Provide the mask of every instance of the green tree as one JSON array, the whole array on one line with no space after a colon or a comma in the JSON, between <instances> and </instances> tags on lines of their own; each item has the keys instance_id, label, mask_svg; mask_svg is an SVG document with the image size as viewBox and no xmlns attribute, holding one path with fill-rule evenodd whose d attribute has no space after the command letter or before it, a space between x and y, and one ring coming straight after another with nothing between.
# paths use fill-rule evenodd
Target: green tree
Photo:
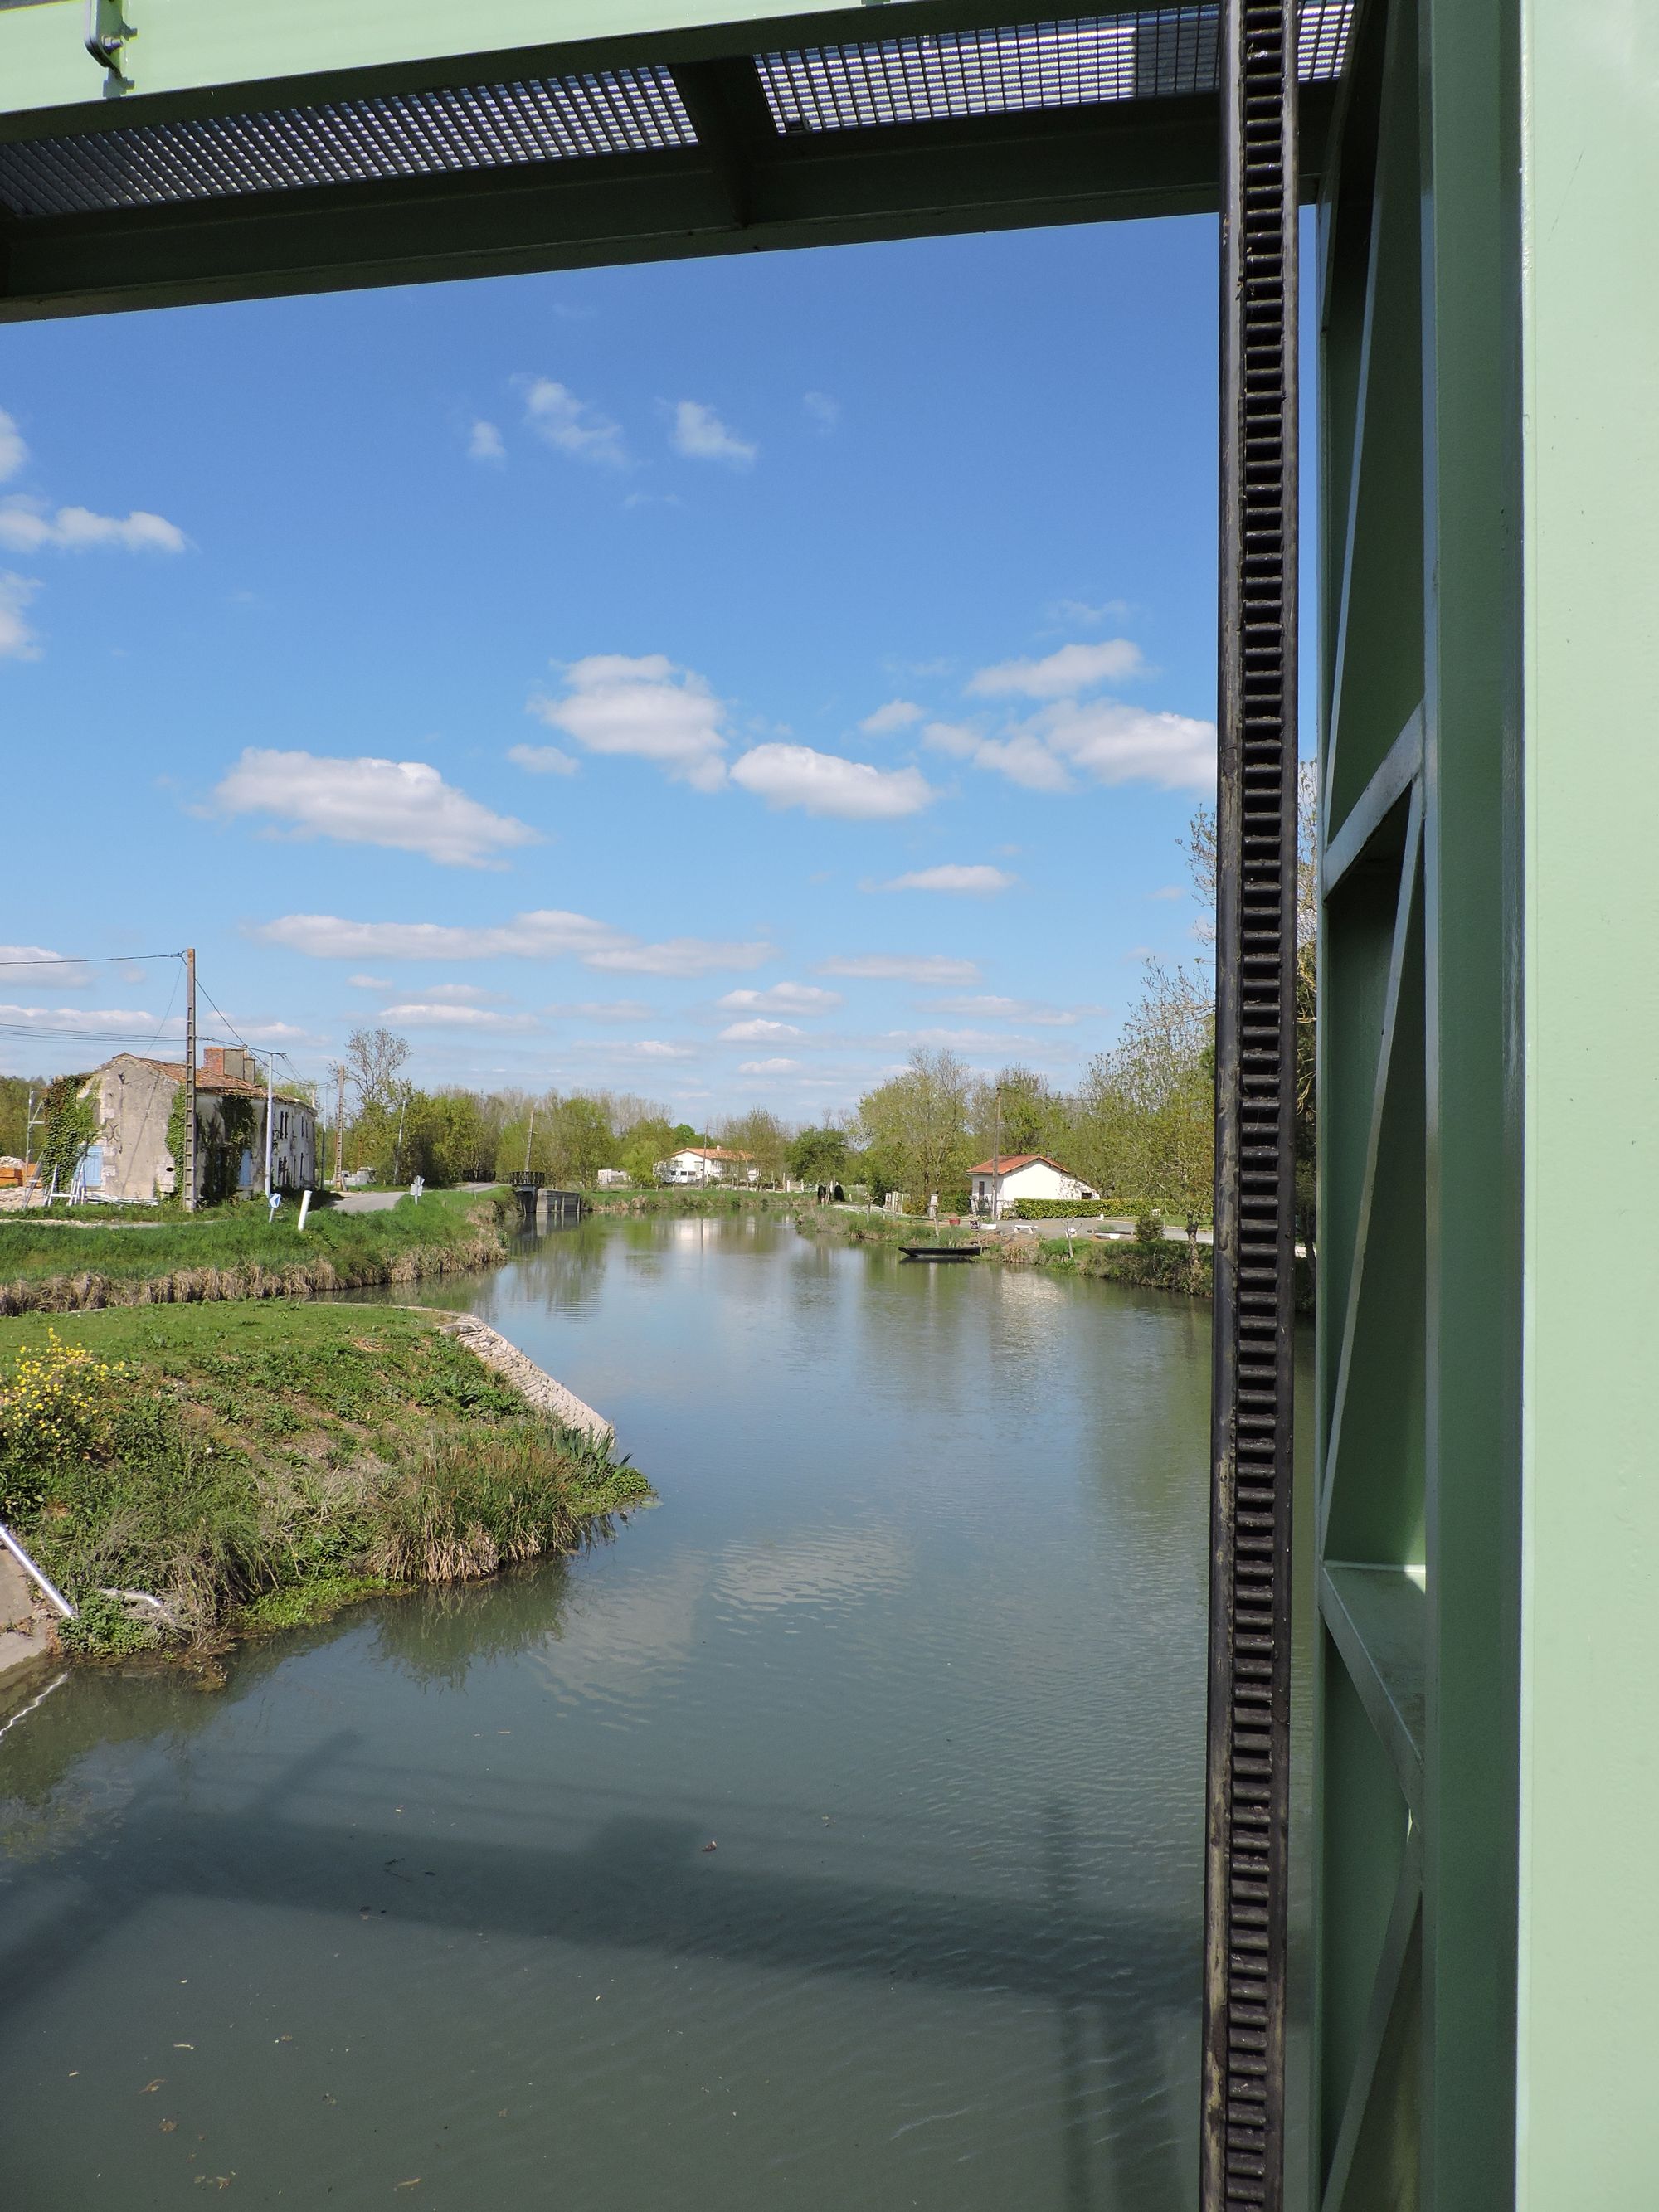
<instances>
[{"instance_id":1,"label":"green tree","mask_svg":"<svg viewBox=\"0 0 1659 2212\"><path fill-rule=\"evenodd\" d=\"M410 1057L410 1048L407 1039L382 1027L359 1027L348 1037L346 1065L362 1109L396 1106L400 1097L399 1072Z\"/></svg>"},{"instance_id":2,"label":"green tree","mask_svg":"<svg viewBox=\"0 0 1659 2212\"><path fill-rule=\"evenodd\" d=\"M636 1184L648 1184L653 1181L656 1166L677 1148L677 1132L663 1117L654 1117L635 1121L620 1139L617 1162Z\"/></svg>"},{"instance_id":3,"label":"green tree","mask_svg":"<svg viewBox=\"0 0 1659 2212\"><path fill-rule=\"evenodd\" d=\"M787 1164L788 1139L787 1130L777 1116L766 1109L757 1107L726 1124L721 1140L729 1148L748 1154L762 1184L775 1186L783 1180Z\"/></svg>"},{"instance_id":4,"label":"green tree","mask_svg":"<svg viewBox=\"0 0 1659 2212\"><path fill-rule=\"evenodd\" d=\"M1298 1235L1312 1255L1316 1245L1318 886L1317 861L1318 780L1316 764L1305 761L1299 765L1297 784L1297 941L1294 1174ZM1200 905L1199 933L1206 941L1213 942L1217 879L1215 813L1211 806L1200 806L1191 819L1185 847L1189 871Z\"/></svg>"},{"instance_id":5,"label":"green tree","mask_svg":"<svg viewBox=\"0 0 1659 2212\"><path fill-rule=\"evenodd\" d=\"M1194 1273L1199 1227L1212 1210L1213 1187L1214 1055L1212 982L1200 964L1173 969L1154 958L1145 965L1140 998L1125 1024L1119 1042L1097 1072L1096 1081L1116 1097L1121 1186L1138 1212L1157 1211L1185 1224Z\"/></svg>"},{"instance_id":6,"label":"green tree","mask_svg":"<svg viewBox=\"0 0 1659 2212\"><path fill-rule=\"evenodd\" d=\"M617 1146L605 1106L602 1101L580 1093L554 1101L548 1116L548 1152L552 1172L560 1185L579 1188L592 1185L600 1167L611 1164Z\"/></svg>"},{"instance_id":7,"label":"green tree","mask_svg":"<svg viewBox=\"0 0 1659 2212\"><path fill-rule=\"evenodd\" d=\"M845 1182L849 1154L848 1139L844 1131L832 1125L803 1129L789 1142L787 1164L791 1176L808 1185Z\"/></svg>"},{"instance_id":8,"label":"green tree","mask_svg":"<svg viewBox=\"0 0 1659 2212\"><path fill-rule=\"evenodd\" d=\"M972 1144L975 1157L989 1157L1000 1148L1004 1156L1024 1153L1048 1153L1071 1168L1072 1103L1038 1073L1015 1063L974 1085L969 1112Z\"/></svg>"},{"instance_id":9,"label":"green tree","mask_svg":"<svg viewBox=\"0 0 1659 2212\"><path fill-rule=\"evenodd\" d=\"M956 1054L945 1049L932 1053L918 1049L903 1073L865 1095L859 1105L859 1128L866 1148L867 1170L872 1183L908 1193L913 1206L924 1206L932 1194L947 1193L963 1182L971 1154L967 1118L972 1084L967 1068Z\"/></svg>"}]
</instances>

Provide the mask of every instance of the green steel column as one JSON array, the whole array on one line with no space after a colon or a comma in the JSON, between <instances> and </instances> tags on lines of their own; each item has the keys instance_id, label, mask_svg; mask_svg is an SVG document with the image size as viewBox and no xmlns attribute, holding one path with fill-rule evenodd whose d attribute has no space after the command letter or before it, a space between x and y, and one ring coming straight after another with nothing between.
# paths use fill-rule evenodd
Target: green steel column
<instances>
[{"instance_id":1,"label":"green steel column","mask_svg":"<svg viewBox=\"0 0 1659 2212\"><path fill-rule=\"evenodd\" d=\"M1443 2212L1497 2212L1512 2203L1520 1570L1520 534L1518 85L1519 0L1420 0L1419 54L1423 88L1426 640L1425 850L1427 1039L1427 1700L1424 1835L1424 2203Z\"/></svg>"},{"instance_id":2,"label":"green steel column","mask_svg":"<svg viewBox=\"0 0 1659 2212\"><path fill-rule=\"evenodd\" d=\"M1659 2203L1659 1677L1655 1656L1659 1480L1653 1397L1659 1207L1659 289L1653 228L1659 200L1659 11L1647 0L1528 0L1522 12L1526 584L1526 1190L1518 2203L1528 2212L1642 2212Z\"/></svg>"}]
</instances>

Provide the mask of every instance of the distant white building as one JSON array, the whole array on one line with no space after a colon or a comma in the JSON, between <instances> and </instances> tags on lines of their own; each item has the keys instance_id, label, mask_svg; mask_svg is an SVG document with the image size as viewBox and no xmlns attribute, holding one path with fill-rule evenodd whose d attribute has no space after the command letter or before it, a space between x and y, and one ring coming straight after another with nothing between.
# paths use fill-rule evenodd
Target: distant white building
<instances>
[{"instance_id":1,"label":"distant white building","mask_svg":"<svg viewBox=\"0 0 1659 2212\"><path fill-rule=\"evenodd\" d=\"M603 1167L598 1170L596 1180L599 1188L618 1188L629 1186L632 1179L629 1172L624 1169L611 1167Z\"/></svg>"},{"instance_id":2,"label":"distant white building","mask_svg":"<svg viewBox=\"0 0 1659 2212\"><path fill-rule=\"evenodd\" d=\"M684 1146L655 1165L658 1182L675 1186L736 1182L757 1183L759 1171L750 1153L720 1146Z\"/></svg>"},{"instance_id":3,"label":"distant white building","mask_svg":"<svg viewBox=\"0 0 1659 2212\"><path fill-rule=\"evenodd\" d=\"M976 1164L969 1170L971 1206L975 1213L1003 1212L1018 1200L1080 1201L1097 1200L1098 1193L1059 1163L1046 1155L1020 1154L1003 1156Z\"/></svg>"}]
</instances>

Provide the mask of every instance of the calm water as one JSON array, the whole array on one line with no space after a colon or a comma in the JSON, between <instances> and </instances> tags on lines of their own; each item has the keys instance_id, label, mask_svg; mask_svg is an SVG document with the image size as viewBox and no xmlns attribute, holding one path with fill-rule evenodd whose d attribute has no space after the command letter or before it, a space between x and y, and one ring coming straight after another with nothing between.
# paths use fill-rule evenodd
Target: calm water
<instances>
[{"instance_id":1,"label":"calm water","mask_svg":"<svg viewBox=\"0 0 1659 2212\"><path fill-rule=\"evenodd\" d=\"M585 1224L490 1278L438 1294L482 1313L615 1421L662 1500L583 1560L471 1591L396 1601L233 1656L217 1689L163 1676L77 1675L0 1746L0 2194L10 2212L181 2205L227 2176L236 2203L765 2212L780 2206L879 2212L1172 2212L1195 2199L1208 1311L1173 1299L1000 1270L911 1267L750 1220Z\"/></svg>"}]
</instances>

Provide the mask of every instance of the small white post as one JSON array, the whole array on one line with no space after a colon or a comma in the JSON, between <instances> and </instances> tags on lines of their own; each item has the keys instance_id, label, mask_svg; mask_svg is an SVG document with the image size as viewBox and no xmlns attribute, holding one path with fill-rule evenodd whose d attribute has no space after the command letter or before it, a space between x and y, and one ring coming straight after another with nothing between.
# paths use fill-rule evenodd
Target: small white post
<instances>
[{"instance_id":1,"label":"small white post","mask_svg":"<svg viewBox=\"0 0 1659 2212\"><path fill-rule=\"evenodd\" d=\"M307 1226L307 1222L313 1194L308 1187L301 1193L300 1210L297 1224L297 1233L304 1233Z\"/></svg>"}]
</instances>

